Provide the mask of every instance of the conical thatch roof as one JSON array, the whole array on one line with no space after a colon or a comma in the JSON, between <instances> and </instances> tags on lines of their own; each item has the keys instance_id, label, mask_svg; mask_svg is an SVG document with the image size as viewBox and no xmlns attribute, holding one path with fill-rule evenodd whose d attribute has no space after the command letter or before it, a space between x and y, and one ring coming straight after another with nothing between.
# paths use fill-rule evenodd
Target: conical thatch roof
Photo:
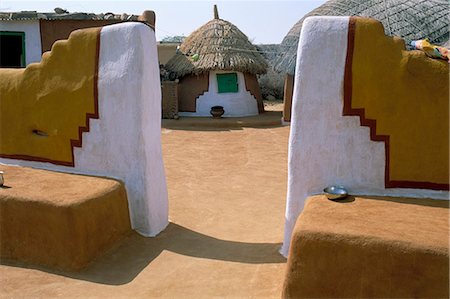
<instances>
[{"instance_id":1,"label":"conical thatch roof","mask_svg":"<svg viewBox=\"0 0 450 299\"><path fill-rule=\"evenodd\" d=\"M174 73L176 77L180 77L190 74L198 74L212 70L229 70L259 74L266 73L267 67L267 63L263 56L259 53L257 48L248 40L247 36L243 33L234 25L227 21L218 18L217 10L215 12L215 18L199 28L186 38L180 46L180 53L171 58L165 66L170 72ZM198 60L193 59L195 54L198 54Z\"/></svg>"},{"instance_id":2,"label":"conical thatch roof","mask_svg":"<svg viewBox=\"0 0 450 299\"><path fill-rule=\"evenodd\" d=\"M382 22L385 29L385 34L391 36L398 36L404 39L408 49L411 40L416 40L428 38L431 43L438 44L446 42L449 38L449 4L448 0L330 0L312 11L306 15L295 24L283 40L281 49L285 52L276 63L275 68L281 72L293 75L295 71L296 55L299 36L304 18L311 16L357 16L370 17L378 20Z\"/></svg>"}]
</instances>

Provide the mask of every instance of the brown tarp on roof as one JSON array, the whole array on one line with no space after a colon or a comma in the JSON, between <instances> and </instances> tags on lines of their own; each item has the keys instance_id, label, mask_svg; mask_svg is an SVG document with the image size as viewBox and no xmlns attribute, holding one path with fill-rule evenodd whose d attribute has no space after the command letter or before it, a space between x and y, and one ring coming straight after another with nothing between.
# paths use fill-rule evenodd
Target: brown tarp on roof
<instances>
[{"instance_id":1,"label":"brown tarp on roof","mask_svg":"<svg viewBox=\"0 0 450 299\"><path fill-rule=\"evenodd\" d=\"M40 24L41 39L42 49L42 53L50 51L52 46L55 41L60 40L68 39L71 32L75 30L93 27L98 27L118 23L123 21L115 19L107 20L44 20L39 20Z\"/></svg>"}]
</instances>

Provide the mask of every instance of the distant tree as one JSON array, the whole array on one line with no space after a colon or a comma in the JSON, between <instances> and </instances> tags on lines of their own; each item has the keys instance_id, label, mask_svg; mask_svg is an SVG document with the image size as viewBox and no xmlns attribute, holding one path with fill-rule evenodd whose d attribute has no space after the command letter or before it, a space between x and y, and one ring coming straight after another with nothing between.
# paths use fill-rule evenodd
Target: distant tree
<instances>
[{"instance_id":1,"label":"distant tree","mask_svg":"<svg viewBox=\"0 0 450 299\"><path fill-rule=\"evenodd\" d=\"M273 68L277 60L282 53L281 48L279 44L261 44L256 46L260 53L268 60L269 66L266 74L260 75L258 76L258 80L263 98L266 99L271 99L282 100L284 92L284 75L276 72Z\"/></svg>"},{"instance_id":2,"label":"distant tree","mask_svg":"<svg viewBox=\"0 0 450 299\"><path fill-rule=\"evenodd\" d=\"M182 43L185 38L185 36L177 35L179 36L166 36L160 41L163 43Z\"/></svg>"}]
</instances>

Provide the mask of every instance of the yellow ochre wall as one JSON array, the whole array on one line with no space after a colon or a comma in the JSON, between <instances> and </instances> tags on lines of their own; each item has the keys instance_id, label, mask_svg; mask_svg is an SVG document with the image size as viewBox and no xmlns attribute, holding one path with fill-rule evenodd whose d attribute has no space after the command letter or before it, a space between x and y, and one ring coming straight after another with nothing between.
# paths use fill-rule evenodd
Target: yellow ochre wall
<instances>
[{"instance_id":1,"label":"yellow ochre wall","mask_svg":"<svg viewBox=\"0 0 450 299\"><path fill-rule=\"evenodd\" d=\"M98 66L98 54L99 28L88 29L73 31L68 40L58 41L54 44L51 51L44 54L40 63L31 64L25 69L0 69L0 157L50 162L56 164L73 166L73 146L81 146L80 132L87 131L89 118L98 118L96 92L96 75ZM43 131L47 136L36 135L33 130Z\"/></svg>"},{"instance_id":2,"label":"yellow ochre wall","mask_svg":"<svg viewBox=\"0 0 450 299\"><path fill-rule=\"evenodd\" d=\"M352 70L352 86L351 109L363 109L366 119L375 120L376 134L388 136L387 162L388 178L387 187L421 187L434 186L433 189L448 189L449 175L449 66L446 61L428 58L420 51L405 51L403 40L385 36L382 24L375 20L369 19L355 18Z\"/></svg>"}]
</instances>

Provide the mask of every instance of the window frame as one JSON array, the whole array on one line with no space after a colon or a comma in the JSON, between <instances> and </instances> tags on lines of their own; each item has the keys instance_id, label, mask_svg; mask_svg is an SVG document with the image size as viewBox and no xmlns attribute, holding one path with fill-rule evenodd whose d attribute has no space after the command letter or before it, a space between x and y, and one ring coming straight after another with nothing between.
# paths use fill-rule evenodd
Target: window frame
<instances>
[{"instance_id":1,"label":"window frame","mask_svg":"<svg viewBox=\"0 0 450 299\"><path fill-rule=\"evenodd\" d=\"M26 66L26 54L25 39L26 35L25 32L13 31L0 31L0 36L21 36L22 40L22 47L21 64L20 68L25 68Z\"/></svg>"},{"instance_id":2,"label":"window frame","mask_svg":"<svg viewBox=\"0 0 450 299\"><path fill-rule=\"evenodd\" d=\"M226 73L216 73L217 88L217 92L221 94L224 93L238 93L239 91L239 80L238 73L236 72L228 72ZM233 75L236 83L236 89L231 90L227 88L223 88L226 86L227 87L232 86L228 84L226 85L225 85L222 83L224 79L220 80L219 77L231 76L229 75Z\"/></svg>"}]
</instances>

